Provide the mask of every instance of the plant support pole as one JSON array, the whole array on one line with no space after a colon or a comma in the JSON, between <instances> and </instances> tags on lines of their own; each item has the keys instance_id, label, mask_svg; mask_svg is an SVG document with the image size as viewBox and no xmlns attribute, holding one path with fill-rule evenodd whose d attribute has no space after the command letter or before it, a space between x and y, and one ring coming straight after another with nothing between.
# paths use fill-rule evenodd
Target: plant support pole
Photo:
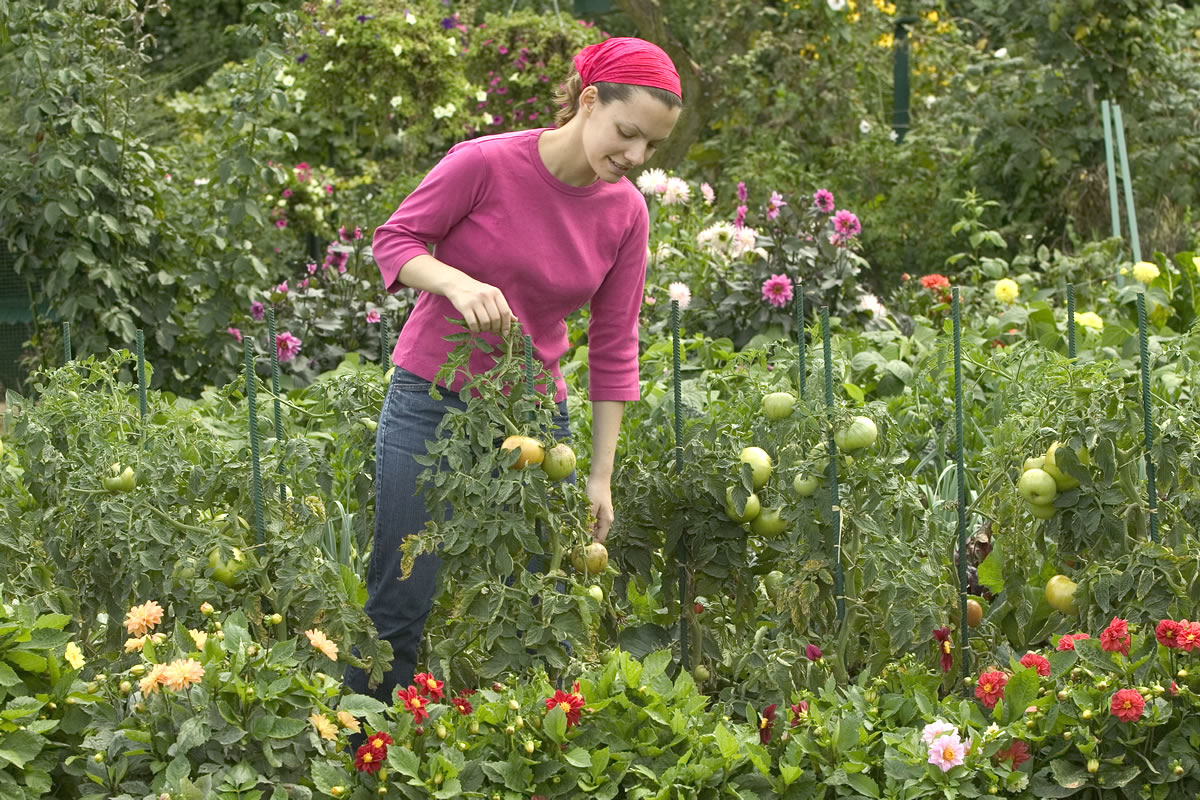
<instances>
[{"instance_id":1,"label":"plant support pole","mask_svg":"<svg viewBox=\"0 0 1200 800\"><path fill-rule=\"evenodd\" d=\"M1068 355L1070 359L1076 358L1076 337L1075 314L1075 288L1073 283L1068 285L1067 290L1067 323L1068 345Z\"/></svg>"},{"instance_id":2,"label":"plant support pole","mask_svg":"<svg viewBox=\"0 0 1200 800\"><path fill-rule=\"evenodd\" d=\"M245 341L245 372L252 469L252 494L258 545L263 545L265 538L265 526L259 446L255 392L255 384L256 380L252 337L246 336Z\"/></svg>"},{"instance_id":3,"label":"plant support pole","mask_svg":"<svg viewBox=\"0 0 1200 800\"><path fill-rule=\"evenodd\" d=\"M139 407L140 417L143 421L147 412L146 380L145 375L144 340L144 334L143 329L137 328L135 336L138 378L139 396Z\"/></svg>"},{"instance_id":4,"label":"plant support pole","mask_svg":"<svg viewBox=\"0 0 1200 800\"><path fill-rule=\"evenodd\" d=\"M70 333L70 325L69 321L64 321L62 325L63 351L64 355L64 363L68 363L73 360Z\"/></svg>"},{"instance_id":5,"label":"plant support pole","mask_svg":"<svg viewBox=\"0 0 1200 800\"><path fill-rule=\"evenodd\" d=\"M1140 262L1142 259L1134 201L1132 176L1130 170L1124 132L1122 112L1119 104L1112 104L1115 131L1120 160L1128 227L1130 232L1130 240L1134 262Z\"/></svg>"},{"instance_id":6,"label":"plant support pole","mask_svg":"<svg viewBox=\"0 0 1200 800\"><path fill-rule=\"evenodd\" d=\"M677 476L682 473L683 459L683 421L681 405L681 354L680 331L680 306L678 300L671 299L671 320L673 355L672 365L673 385L675 451L675 472ZM690 599L687 590L687 549L686 530L681 530L677 548L678 588L680 607L680 616L679 629L681 665L683 670L690 670L689 641L687 619L687 611Z\"/></svg>"},{"instance_id":7,"label":"plant support pole","mask_svg":"<svg viewBox=\"0 0 1200 800\"><path fill-rule=\"evenodd\" d=\"M803 285L797 281L797 296L794 308L798 352L797 375L796 380L802 405L806 397L807 367L806 362L806 341Z\"/></svg>"},{"instance_id":8,"label":"plant support pole","mask_svg":"<svg viewBox=\"0 0 1200 800\"><path fill-rule=\"evenodd\" d=\"M1151 409L1150 374L1145 296L1142 292L1137 297L1143 415L1144 435L1144 454L1147 482L1149 528L1151 541L1158 543L1156 474L1152 456L1153 432Z\"/></svg>"},{"instance_id":9,"label":"plant support pole","mask_svg":"<svg viewBox=\"0 0 1200 800\"><path fill-rule=\"evenodd\" d=\"M1101 106L1104 136L1108 189L1110 208L1112 237L1117 239L1121 237L1120 215L1118 193L1118 177L1115 165L1112 126L1112 118L1109 100L1103 100Z\"/></svg>"},{"instance_id":10,"label":"plant support pole","mask_svg":"<svg viewBox=\"0 0 1200 800\"><path fill-rule=\"evenodd\" d=\"M969 648L967 554L966 478L964 452L961 327L961 316L959 288L954 286L952 297L953 340L954 354L954 387L956 454L958 569L961 621L961 634L959 648L959 656L964 678L970 677L970 652Z\"/></svg>"},{"instance_id":11,"label":"plant support pole","mask_svg":"<svg viewBox=\"0 0 1200 800\"><path fill-rule=\"evenodd\" d=\"M827 451L829 455L828 476L831 492L831 503L830 507L834 538L834 588L836 612L839 623L845 619L845 592L842 559L842 520L837 463L837 449L834 436L834 406L830 328L828 306L823 306L820 311L823 345L825 395L827 415Z\"/></svg>"}]
</instances>

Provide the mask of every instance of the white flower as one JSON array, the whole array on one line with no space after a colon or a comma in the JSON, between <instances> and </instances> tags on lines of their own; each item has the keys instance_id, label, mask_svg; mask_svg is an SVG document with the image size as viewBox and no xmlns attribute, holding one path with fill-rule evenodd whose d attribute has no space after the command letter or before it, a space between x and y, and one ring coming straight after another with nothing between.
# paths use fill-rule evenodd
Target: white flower
<instances>
[{"instance_id":1,"label":"white flower","mask_svg":"<svg viewBox=\"0 0 1200 800\"><path fill-rule=\"evenodd\" d=\"M646 170L638 176L636 183L639 190L645 195L649 196L665 192L668 181L666 174L663 170L655 168Z\"/></svg>"},{"instance_id":2,"label":"white flower","mask_svg":"<svg viewBox=\"0 0 1200 800\"><path fill-rule=\"evenodd\" d=\"M889 130L888 138L893 142L897 141L899 137L898 133L895 129Z\"/></svg>"},{"instance_id":3,"label":"white flower","mask_svg":"<svg viewBox=\"0 0 1200 800\"><path fill-rule=\"evenodd\" d=\"M445 43L450 55L457 55L460 47L457 37L450 35L445 38Z\"/></svg>"},{"instance_id":4,"label":"white flower","mask_svg":"<svg viewBox=\"0 0 1200 800\"><path fill-rule=\"evenodd\" d=\"M432 112L435 119L442 119L450 117L455 113L456 107L454 103L446 103L446 104L434 107Z\"/></svg>"},{"instance_id":5,"label":"white flower","mask_svg":"<svg viewBox=\"0 0 1200 800\"><path fill-rule=\"evenodd\" d=\"M730 222L717 222L697 234L697 243L704 248L714 251L723 255L727 254L735 235L735 228Z\"/></svg>"},{"instance_id":6,"label":"white flower","mask_svg":"<svg viewBox=\"0 0 1200 800\"><path fill-rule=\"evenodd\" d=\"M336 29L332 28L326 32L326 36L332 37L336 35Z\"/></svg>"},{"instance_id":7,"label":"white flower","mask_svg":"<svg viewBox=\"0 0 1200 800\"><path fill-rule=\"evenodd\" d=\"M293 86L295 82L295 77L289 74L284 74L281 79L282 86L289 88Z\"/></svg>"},{"instance_id":8,"label":"white flower","mask_svg":"<svg viewBox=\"0 0 1200 800\"><path fill-rule=\"evenodd\" d=\"M299 102L306 100L307 92L302 88L299 89L295 89L293 93L293 97Z\"/></svg>"},{"instance_id":9,"label":"white flower","mask_svg":"<svg viewBox=\"0 0 1200 800\"><path fill-rule=\"evenodd\" d=\"M399 94L390 98L390 106L394 109L399 108L402 103L402 98Z\"/></svg>"},{"instance_id":10,"label":"white flower","mask_svg":"<svg viewBox=\"0 0 1200 800\"><path fill-rule=\"evenodd\" d=\"M1002 59L1007 57L1008 53L1007 48L1002 47L998 49L994 52L994 57L998 59Z\"/></svg>"},{"instance_id":11,"label":"white flower","mask_svg":"<svg viewBox=\"0 0 1200 800\"><path fill-rule=\"evenodd\" d=\"M827 5L832 11L839 12L843 10L846 6L846 0L827 0Z\"/></svg>"},{"instance_id":12,"label":"white flower","mask_svg":"<svg viewBox=\"0 0 1200 800\"><path fill-rule=\"evenodd\" d=\"M340 35L336 42L336 46L340 47L347 43L344 35Z\"/></svg>"},{"instance_id":13,"label":"white flower","mask_svg":"<svg viewBox=\"0 0 1200 800\"><path fill-rule=\"evenodd\" d=\"M666 189L663 193L662 198L663 205L682 205L687 203L690 198L690 187L687 182L680 178L674 177L670 177L667 182Z\"/></svg>"},{"instance_id":14,"label":"white flower","mask_svg":"<svg viewBox=\"0 0 1200 800\"><path fill-rule=\"evenodd\" d=\"M923 741L928 745L941 736L946 735L958 735L957 727L940 719L925 726L921 735Z\"/></svg>"},{"instance_id":15,"label":"white flower","mask_svg":"<svg viewBox=\"0 0 1200 800\"><path fill-rule=\"evenodd\" d=\"M202 186L206 185L210 183L210 178L197 178L193 180L195 186Z\"/></svg>"},{"instance_id":16,"label":"white flower","mask_svg":"<svg viewBox=\"0 0 1200 800\"><path fill-rule=\"evenodd\" d=\"M334 63L331 61L329 61L324 64L323 71L329 71L333 69Z\"/></svg>"},{"instance_id":17,"label":"white flower","mask_svg":"<svg viewBox=\"0 0 1200 800\"><path fill-rule=\"evenodd\" d=\"M475 94L475 98L477 102L486 102L488 95L486 90L480 89Z\"/></svg>"},{"instance_id":18,"label":"white flower","mask_svg":"<svg viewBox=\"0 0 1200 800\"><path fill-rule=\"evenodd\" d=\"M867 293L860 297L857 305L857 309L869 312L875 317L882 317L887 315L888 311L875 294Z\"/></svg>"},{"instance_id":19,"label":"white flower","mask_svg":"<svg viewBox=\"0 0 1200 800\"><path fill-rule=\"evenodd\" d=\"M715 193L711 185L706 182L701 184L700 188L704 201L707 206L711 206L715 199Z\"/></svg>"},{"instance_id":20,"label":"white flower","mask_svg":"<svg viewBox=\"0 0 1200 800\"><path fill-rule=\"evenodd\" d=\"M859 124L859 129L862 134L867 134L871 131L872 127L871 123L867 119L862 119Z\"/></svg>"},{"instance_id":21,"label":"white flower","mask_svg":"<svg viewBox=\"0 0 1200 800\"><path fill-rule=\"evenodd\" d=\"M405 21L410 25L415 25L417 21L417 17L409 11L405 11Z\"/></svg>"},{"instance_id":22,"label":"white flower","mask_svg":"<svg viewBox=\"0 0 1200 800\"><path fill-rule=\"evenodd\" d=\"M926 95L923 101L926 107L932 107L937 101L937 97L933 95Z\"/></svg>"},{"instance_id":23,"label":"white flower","mask_svg":"<svg viewBox=\"0 0 1200 800\"><path fill-rule=\"evenodd\" d=\"M490 113L484 112L482 115L482 119L485 125L492 125L494 122L494 117Z\"/></svg>"},{"instance_id":24,"label":"white flower","mask_svg":"<svg viewBox=\"0 0 1200 800\"><path fill-rule=\"evenodd\" d=\"M735 228L731 251L731 255L735 258L739 257L749 252L753 252L757 244L758 234L756 229L748 227L743 227L739 228Z\"/></svg>"},{"instance_id":25,"label":"white flower","mask_svg":"<svg viewBox=\"0 0 1200 800\"><path fill-rule=\"evenodd\" d=\"M985 731L985 739L989 740L995 738L1000 732L1000 728L996 723L992 723Z\"/></svg>"},{"instance_id":26,"label":"white flower","mask_svg":"<svg viewBox=\"0 0 1200 800\"><path fill-rule=\"evenodd\" d=\"M680 310L686 309L690 303L691 295L689 287L685 284L681 282L674 282L669 285L668 290L669 298L678 302Z\"/></svg>"},{"instance_id":27,"label":"white flower","mask_svg":"<svg viewBox=\"0 0 1200 800\"><path fill-rule=\"evenodd\" d=\"M397 42L392 48L393 55L396 57L399 57L403 51L403 45Z\"/></svg>"}]
</instances>

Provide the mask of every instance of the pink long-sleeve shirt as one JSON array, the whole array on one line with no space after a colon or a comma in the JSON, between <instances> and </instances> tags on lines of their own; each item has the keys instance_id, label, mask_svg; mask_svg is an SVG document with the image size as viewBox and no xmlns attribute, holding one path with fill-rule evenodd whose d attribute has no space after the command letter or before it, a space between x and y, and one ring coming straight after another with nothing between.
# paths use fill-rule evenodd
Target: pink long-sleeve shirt
<instances>
[{"instance_id":1,"label":"pink long-sleeve shirt","mask_svg":"<svg viewBox=\"0 0 1200 800\"><path fill-rule=\"evenodd\" d=\"M613 185L600 180L583 188L569 185L552 176L538 153L539 129L488 136L455 145L373 236L373 254L389 292L402 289L402 267L415 256L429 253L430 244L437 259L499 289L533 343L534 355L554 375L557 401L567 397L559 362L569 346L565 317L589 303L589 394L592 401L639 399L638 360L638 318L644 291L649 223L646 202L627 178ZM453 346L444 337L465 330L445 320L462 317L445 297L422 291L392 353L393 363L432 382ZM477 350L469 362L473 375L491 368L494 358ZM501 338L487 333L489 343L498 344ZM463 380L459 378L448 388L458 391Z\"/></svg>"}]
</instances>

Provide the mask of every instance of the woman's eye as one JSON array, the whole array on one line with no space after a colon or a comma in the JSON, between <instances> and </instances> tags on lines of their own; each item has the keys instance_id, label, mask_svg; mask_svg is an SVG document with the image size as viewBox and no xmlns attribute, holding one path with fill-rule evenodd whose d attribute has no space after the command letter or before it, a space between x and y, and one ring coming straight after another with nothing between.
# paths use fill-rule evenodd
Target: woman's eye
<instances>
[{"instance_id":1,"label":"woman's eye","mask_svg":"<svg viewBox=\"0 0 1200 800\"><path fill-rule=\"evenodd\" d=\"M619 129L620 135L625 138L632 138L636 134Z\"/></svg>"}]
</instances>

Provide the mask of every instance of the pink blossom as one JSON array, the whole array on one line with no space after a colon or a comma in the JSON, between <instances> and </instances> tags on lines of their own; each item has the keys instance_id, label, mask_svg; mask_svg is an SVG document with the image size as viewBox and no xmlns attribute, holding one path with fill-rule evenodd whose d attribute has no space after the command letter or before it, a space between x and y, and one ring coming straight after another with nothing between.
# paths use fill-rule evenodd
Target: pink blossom
<instances>
[{"instance_id":1,"label":"pink blossom","mask_svg":"<svg viewBox=\"0 0 1200 800\"><path fill-rule=\"evenodd\" d=\"M285 279L282 283L275 287L274 292L282 294L287 294L289 291L288 283Z\"/></svg>"},{"instance_id":2,"label":"pink blossom","mask_svg":"<svg viewBox=\"0 0 1200 800\"><path fill-rule=\"evenodd\" d=\"M856 215L844 209L836 212L834 216L833 222L836 232L847 238L850 238L857 235L861 232L861 224Z\"/></svg>"},{"instance_id":3,"label":"pink blossom","mask_svg":"<svg viewBox=\"0 0 1200 800\"><path fill-rule=\"evenodd\" d=\"M299 353L301 345L301 340L288 331L276 335L276 345L278 358L281 363L285 363L290 361L296 357Z\"/></svg>"},{"instance_id":4,"label":"pink blossom","mask_svg":"<svg viewBox=\"0 0 1200 800\"><path fill-rule=\"evenodd\" d=\"M775 220L779 215L781 208L788 205L783 199L781 194L776 191L772 191L768 202L767 211L767 216L768 220Z\"/></svg>"},{"instance_id":5,"label":"pink blossom","mask_svg":"<svg viewBox=\"0 0 1200 800\"><path fill-rule=\"evenodd\" d=\"M261 321L265 315L265 307L263 303L258 301L252 301L250 308L250 313L253 319Z\"/></svg>"},{"instance_id":6,"label":"pink blossom","mask_svg":"<svg viewBox=\"0 0 1200 800\"><path fill-rule=\"evenodd\" d=\"M776 308L783 308L793 297L793 283L787 275L781 274L774 274L762 284L761 291L764 300Z\"/></svg>"},{"instance_id":7,"label":"pink blossom","mask_svg":"<svg viewBox=\"0 0 1200 800\"><path fill-rule=\"evenodd\" d=\"M289 198L293 196L293 191L289 188L285 188L281 193L284 198Z\"/></svg>"},{"instance_id":8,"label":"pink blossom","mask_svg":"<svg viewBox=\"0 0 1200 800\"><path fill-rule=\"evenodd\" d=\"M287 227L287 220L284 218L280 218L275 221L275 225L278 229L282 229Z\"/></svg>"},{"instance_id":9,"label":"pink blossom","mask_svg":"<svg viewBox=\"0 0 1200 800\"><path fill-rule=\"evenodd\" d=\"M310 262L306 264L306 270L310 275L314 274L317 270L317 264L314 262Z\"/></svg>"},{"instance_id":10,"label":"pink blossom","mask_svg":"<svg viewBox=\"0 0 1200 800\"><path fill-rule=\"evenodd\" d=\"M241 344L243 340L243 336L241 332L238 328L232 326L227 328L227 332L232 336Z\"/></svg>"},{"instance_id":11,"label":"pink blossom","mask_svg":"<svg viewBox=\"0 0 1200 800\"><path fill-rule=\"evenodd\" d=\"M366 319L367 323L372 324L380 322L380 315L377 309L371 309L366 312Z\"/></svg>"},{"instance_id":12,"label":"pink blossom","mask_svg":"<svg viewBox=\"0 0 1200 800\"><path fill-rule=\"evenodd\" d=\"M834 197L829 190L823 188L814 193L813 198L814 206L820 211L824 213L833 213L835 206Z\"/></svg>"},{"instance_id":13,"label":"pink blossom","mask_svg":"<svg viewBox=\"0 0 1200 800\"><path fill-rule=\"evenodd\" d=\"M954 767L963 764L965 760L966 747L957 734L949 734L937 738L930 744L929 757L929 763L939 767L943 772L947 772Z\"/></svg>"},{"instance_id":14,"label":"pink blossom","mask_svg":"<svg viewBox=\"0 0 1200 800\"><path fill-rule=\"evenodd\" d=\"M328 184L324 187L327 194L328 195L332 195L334 192L334 188L332 185Z\"/></svg>"},{"instance_id":15,"label":"pink blossom","mask_svg":"<svg viewBox=\"0 0 1200 800\"><path fill-rule=\"evenodd\" d=\"M344 225L339 227L338 232L339 240L343 242L348 240L347 230Z\"/></svg>"},{"instance_id":16,"label":"pink blossom","mask_svg":"<svg viewBox=\"0 0 1200 800\"><path fill-rule=\"evenodd\" d=\"M681 282L672 282L668 288L668 294L670 299L678 302L680 310L686 309L690 303L691 295L689 287L685 284Z\"/></svg>"},{"instance_id":17,"label":"pink blossom","mask_svg":"<svg viewBox=\"0 0 1200 800\"><path fill-rule=\"evenodd\" d=\"M738 205L734 225L738 228L744 227L745 219L748 209L747 205Z\"/></svg>"},{"instance_id":18,"label":"pink blossom","mask_svg":"<svg viewBox=\"0 0 1200 800\"><path fill-rule=\"evenodd\" d=\"M711 206L715 199L715 193L712 186L706 182L703 182L700 187L701 193L705 203L707 206Z\"/></svg>"},{"instance_id":19,"label":"pink blossom","mask_svg":"<svg viewBox=\"0 0 1200 800\"><path fill-rule=\"evenodd\" d=\"M737 197L740 204L746 204L748 197L748 191L745 182L739 182L737 186Z\"/></svg>"},{"instance_id":20,"label":"pink blossom","mask_svg":"<svg viewBox=\"0 0 1200 800\"><path fill-rule=\"evenodd\" d=\"M362 230L360 226L356 226L354 230L353 237L355 240L359 240L363 238Z\"/></svg>"},{"instance_id":21,"label":"pink blossom","mask_svg":"<svg viewBox=\"0 0 1200 800\"><path fill-rule=\"evenodd\" d=\"M311 168L306 162L302 162L296 166L295 168L296 177L299 182L307 182L311 174Z\"/></svg>"},{"instance_id":22,"label":"pink blossom","mask_svg":"<svg viewBox=\"0 0 1200 800\"><path fill-rule=\"evenodd\" d=\"M301 289L308 289L310 282L310 278L306 278L299 282L298 287Z\"/></svg>"}]
</instances>

